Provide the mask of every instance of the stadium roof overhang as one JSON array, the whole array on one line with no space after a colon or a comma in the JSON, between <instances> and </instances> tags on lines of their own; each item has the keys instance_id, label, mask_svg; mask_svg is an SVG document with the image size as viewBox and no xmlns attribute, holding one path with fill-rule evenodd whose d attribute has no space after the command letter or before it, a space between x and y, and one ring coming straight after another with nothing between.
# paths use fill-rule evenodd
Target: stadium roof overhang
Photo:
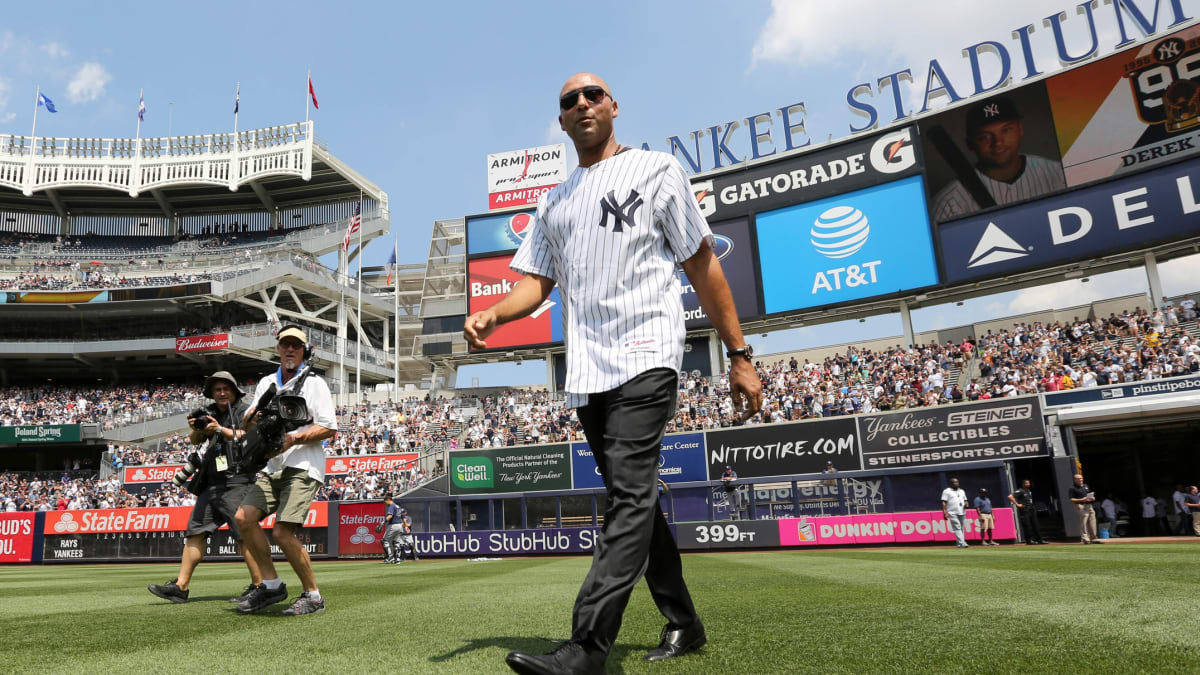
<instances>
[{"instance_id":1,"label":"stadium roof overhang","mask_svg":"<svg viewBox=\"0 0 1200 675\"><path fill-rule=\"evenodd\" d=\"M31 160L19 151L0 152L0 164L13 168L13 176L25 175L25 179L0 180L0 211L55 214L62 217L89 215L164 217L273 210L358 200L360 196L377 201L386 209L387 193L334 156L312 133L312 122L240 132L236 152L232 134L145 139L38 139L40 152ZM21 148L34 145L26 136L6 137L6 145ZM39 145L48 140L54 150Z\"/></svg>"}]
</instances>

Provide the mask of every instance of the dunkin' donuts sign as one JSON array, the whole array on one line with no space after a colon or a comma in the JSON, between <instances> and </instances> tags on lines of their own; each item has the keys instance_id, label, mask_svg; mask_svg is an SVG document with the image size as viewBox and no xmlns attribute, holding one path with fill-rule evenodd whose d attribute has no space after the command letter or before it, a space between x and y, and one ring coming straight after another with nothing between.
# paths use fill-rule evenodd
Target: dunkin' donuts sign
<instances>
[{"instance_id":1,"label":"dunkin' donuts sign","mask_svg":"<svg viewBox=\"0 0 1200 675\"><path fill-rule=\"evenodd\" d=\"M418 453L401 453L395 454L361 455L327 457L325 471L326 475L340 475L357 472L408 470L419 457Z\"/></svg>"},{"instance_id":2,"label":"dunkin' donuts sign","mask_svg":"<svg viewBox=\"0 0 1200 675\"><path fill-rule=\"evenodd\" d=\"M180 337L176 339L176 344L175 351L179 353L203 351L209 351L225 349L229 347L229 334L226 333L198 336Z\"/></svg>"}]
</instances>

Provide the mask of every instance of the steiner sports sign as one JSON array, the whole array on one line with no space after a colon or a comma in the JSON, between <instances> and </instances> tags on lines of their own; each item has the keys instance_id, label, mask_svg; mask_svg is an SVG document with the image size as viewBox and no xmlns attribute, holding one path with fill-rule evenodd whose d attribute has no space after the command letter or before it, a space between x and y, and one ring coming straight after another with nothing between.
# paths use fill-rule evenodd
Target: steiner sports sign
<instances>
[{"instance_id":1,"label":"steiner sports sign","mask_svg":"<svg viewBox=\"0 0 1200 675\"><path fill-rule=\"evenodd\" d=\"M556 144L487 155L488 177L489 210L518 206L536 205L541 197L555 186L563 182L567 176L565 144Z\"/></svg>"},{"instance_id":2,"label":"steiner sports sign","mask_svg":"<svg viewBox=\"0 0 1200 675\"><path fill-rule=\"evenodd\" d=\"M1042 413L1038 396L1014 397L978 403L907 410L880 415L861 416L859 420L865 469L890 468L958 463L994 459L1013 459L1048 455Z\"/></svg>"},{"instance_id":3,"label":"steiner sports sign","mask_svg":"<svg viewBox=\"0 0 1200 675\"><path fill-rule=\"evenodd\" d=\"M226 333L198 336L180 337L176 339L175 352L180 353L203 351L211 351L225 349L229 347L229 335Z\"/></svg>"}]
</instances>

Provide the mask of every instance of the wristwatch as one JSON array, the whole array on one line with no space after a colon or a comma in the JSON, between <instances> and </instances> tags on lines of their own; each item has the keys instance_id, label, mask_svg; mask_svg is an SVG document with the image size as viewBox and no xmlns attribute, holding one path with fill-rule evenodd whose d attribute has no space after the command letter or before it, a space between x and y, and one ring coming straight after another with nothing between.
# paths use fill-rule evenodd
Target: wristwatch
<instances>
[{"instance_id":1,"label":"wristwatch","mask_svg":"<svg viewBox=\"0 0 1200 675\"><path fill-rule=\"evenodd\" d=\"M746 358L748 361L752 361L753 353L753 349L751 345L747 344L745 346L735 349L731 349L726 352L726 356L731 359L738 356Z\"/></svg>"}]
</instances>

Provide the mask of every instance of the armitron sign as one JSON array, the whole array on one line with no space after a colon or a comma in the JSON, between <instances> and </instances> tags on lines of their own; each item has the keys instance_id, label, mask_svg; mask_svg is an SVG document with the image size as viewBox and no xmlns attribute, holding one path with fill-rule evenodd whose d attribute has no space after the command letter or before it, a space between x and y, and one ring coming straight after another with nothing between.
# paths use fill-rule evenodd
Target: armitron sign
<instances>
[{"instance_id":1,"label":"armitron sign","mask_svg":"<svg viewBox=\"0 0 1200 675\"><path fill-rule=\"evenodd\" d=\"M487 155L488 175L489 210L518 206L534 206L542 196L555 186L563 182L567 176L565 144L557 144Z\"/></svg>"},{"instance_id":2,"label":"armitron sign","mask_svg":"<svg viewBox=\"0 0 1200 675\"><path fill-rule=\"evenodd\" d=\"M229 336L227 333L199 336L181 337L176 339L176 346L175 350L177 353L219 350L229 348Z\"/></svg>"}]
</instances>

